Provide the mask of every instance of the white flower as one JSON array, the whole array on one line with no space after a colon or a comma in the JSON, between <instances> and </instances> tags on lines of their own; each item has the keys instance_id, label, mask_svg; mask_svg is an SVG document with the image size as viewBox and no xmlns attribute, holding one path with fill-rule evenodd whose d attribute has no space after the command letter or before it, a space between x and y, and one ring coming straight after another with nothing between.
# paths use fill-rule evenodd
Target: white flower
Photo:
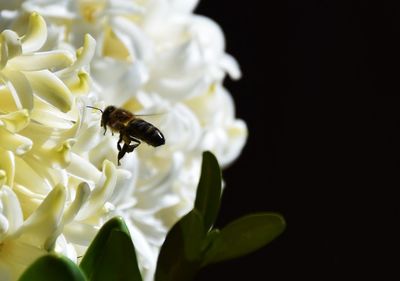
<instances>
[{"instance_id":1,"label":"white flower","mask_svg":"<svg viewBox=\"0 0 400 281\"><path fill-rule=\"evenodd\" d=\"M130 172L115 167L116 155L114 151L114 143L111 137L99 138L100 132L99 120L96 115L86 114L84 104L94 98L81 96L88 92L90 81L89 76L85 69L93 56L95 45L93 38L86 35L82 46L75 54L65 49L42 51L48 44L47 29L43 18L34 12L29 17L26 35L21 36L10 29L0 32L0 207L0 277L1 281L14 280L38 257L50 251L59 252L77 262L77 256L82 254L93 238L99 228L113 214L114 204L122 194L119 186L131 176ZM145 273L148 267L153 270L156 257L143 237L139 234L134 237L136 247L140 255L142 269Z\"/></svg>"},{"instance_id":2,"label":"white flower","mask_svg":"<svg viewBox=\"0 0 400 281\"><path fill-rule=\"evenodd\" d=\"M118 176L115 194L109 200L111 214L119 214L125 217L140 255L141 263L148 268L145 280L150 280L158 252L168 230L181 217L192 208L197 184L200 175L201 155L204 150L213 150L223 167L235 160L244 146L247 136L246 124L241 120L236 119L232 98L222 84L226 74L237 80L242 74L234 58L225 53L225 42L222 30L216 23L205 17L193 14L198 0L80 0L76 1L58 0L27 0L13 7L6 7L14 11L3 11L0 25L23 31L26 12L39 11L49 24L49 35L44 47L50 49L59 48L68 49L80 47L86 32L94 37L97 43L93 59L90 64L90 71L93 81L93 94L99 98L88 99L84 103L102 108L110 104L121 106L138 114L157 114L153 117L143 117L162 131L166 139L166 145L155 148L143 144L120 161L125 169L129 171L134 180L123 180L124 176ZM72 174L85 171L78 168L81 161L99 168L106 158L115 161L117 136L102 135L99 126L100 111L86 111L86 123L82 126L84 133L77 138L72 150L79 158L66 169ZM77 175L78 180L91 178L87 175ZM151 247L142 246L149 243Z\"/></svg>"}]
</instances>

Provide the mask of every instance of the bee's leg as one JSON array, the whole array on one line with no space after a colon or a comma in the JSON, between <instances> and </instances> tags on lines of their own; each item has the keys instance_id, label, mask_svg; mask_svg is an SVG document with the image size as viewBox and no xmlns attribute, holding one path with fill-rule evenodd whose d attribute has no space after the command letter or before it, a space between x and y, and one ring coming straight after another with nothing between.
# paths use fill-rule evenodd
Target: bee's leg
<instances>
[{"instance_id":1,"label":"bee's leg","mask_svg":"<svg viewBox=\"0 0 400 281\"><path fill-rule=\"evenodd\" d=\"M141 142L138 140L134 138L130 139L138 143L130 144L124 143L124 144L121 150L119 151L118 156L118 165L120 165L120 159L122 159L126 153L128 153L133 152L133 151ZM118 144L119 146L119 143Z\"/></svg>"},{"instance_id":2,"label":"bee's leg","mask_svg":"<svg viewBox=\"0 0 400 281\"><path fill-rule=\"evenodd\" d=\"M104 131L103 135L105 135L107 130L107 128L108 127L104 126Z\"/></svg>"},{"instance_id":3,"label":"bee's leg","mask_svg":"<svg viewBox=\"0 0 400 281\"><path fill-rule=\"evenodd\" d=\"M128 149L129 145L125 143L120 151L119 150L118 157L118 166L120 166L120 159L122 159L126 153Z\"/></svg>"},{"instance_id":4,"label":"bee's leg","mask_svg":"<svg viewBox=\"0 0 400 281\"><path fill-rule=\"evenodd\" d=\"M117 144L118 151L121 151L121 143L123 140L122 134L121 133L118 141Z\"/></svg>"}]
</instances>

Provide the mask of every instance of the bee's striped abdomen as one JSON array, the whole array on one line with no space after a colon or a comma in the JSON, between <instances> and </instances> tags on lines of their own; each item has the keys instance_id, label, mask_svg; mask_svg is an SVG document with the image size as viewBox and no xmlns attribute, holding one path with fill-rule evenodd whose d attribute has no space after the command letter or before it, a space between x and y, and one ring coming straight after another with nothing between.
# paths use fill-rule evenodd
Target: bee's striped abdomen
<instances>
[{"instance_id":1,"label":"bee's striped abdomen","mask_svg":"<svg viewBox=\"0 0 400 281\"><path fill-rule=\"evenodd\" d=\"M128 123L126 130L128 134L132 137L136 138L143 141L148 144L155 147L158 146L165 144L165 139L163 135L159 129L158 129L153 125L141 119L135 118L137 119L135 119Z\"/></svg>"}]
</instances>

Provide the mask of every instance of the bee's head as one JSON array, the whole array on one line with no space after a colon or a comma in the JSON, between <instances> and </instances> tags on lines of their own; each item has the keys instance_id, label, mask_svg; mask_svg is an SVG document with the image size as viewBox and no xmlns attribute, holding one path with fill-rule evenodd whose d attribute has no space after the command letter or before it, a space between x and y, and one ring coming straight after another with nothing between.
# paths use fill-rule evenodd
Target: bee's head
<instances>
[{"instance_id":1,"label":"bee's head","mask_svg":"<svg viewBox=\"0 0 400 281\"><path fill-rule=\"evenodd\" d=\"M101 126L104 127L106 127L110 120L111 113L115 111L117 108L114 106L109 106L105 108L102 114Z\"/></svg>"}]
</instances>

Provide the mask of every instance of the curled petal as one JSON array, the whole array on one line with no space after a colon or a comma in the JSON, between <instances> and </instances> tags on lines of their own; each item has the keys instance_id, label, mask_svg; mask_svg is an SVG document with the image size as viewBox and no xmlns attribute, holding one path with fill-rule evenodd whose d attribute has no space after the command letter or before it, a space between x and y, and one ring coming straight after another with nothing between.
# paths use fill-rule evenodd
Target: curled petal
<instances>
[{"instance_id":1,"label":"curled petal","mask_svg":"<svg viewBox=\"0 0 400 281\"><path fill-rule=\"evenodd\" d=\"M41 70L43 71L28 72L24 72L32 87L36 94L51 104L55 106L63 112L67 112L71 109L71 105L73 101L73 97L70 91L62 81L58 78L54 74L47 70Z\"/></svg>"},{"instance_id":2,"label":"curled petal","mask_svg":"<svg viewBox=\"0 0 400 281\"><path fill-rule=\"evenodd\" d=\"M1 49L0 47L1 54L0 65L0 69L5 67L6 66L8 61L14 57L20 55L22 52L21 43L18 34L13 31L9 30L4 30L0 35L0 41Z\"/></svg>"},{"instance_id":3,"label":"curled petal","mask_svg":"<svg viewBox=\"0 0 400 281\"><path fill-rule=\"evenodd\" d=\"M226 131L228 141L223 148L215 152L218 158L222 167L226 167L236 159L242 150L245 144L247 139L248 131L246 124L243 120L234 120L228 127Z\"/></svg>"},{"instance_id":4,"label":"curled petal","mask_svg":"<svg viewBox=\"0 0 400 281\"><path fill-rule=\"evenodd\" d=\"M90 88L90 77L88 73L84 71L80 71L77 76L73 76L69 79L64 81L73 94L78 95L82 94L86 94L89 92Z\"/></svg>"},{"instance_id":5,"label":"curled petal","mask_svg":"<svg viewBox=\"0 0 400 281\"><path fill-rule=\"evenodd\" d=\"M80 209L86 201L89 196L90 192L90 188L87 184L83 182L83 183L79 184L77 188L75 199L65 211L62 217L62 219L57 229L58 230L53 233L52 238L48 239L47 242L50 245L55 245L56 243L57 238L61 235L64 230L65 225L73 221L73 220ZM65 241L64 237L62 235L60 238Z\"/></svg>"},{"instance_id":6,"label":"curled petal","mask_svg":"<svg viewBox=\"0 0 400 281\"><path fill-rule=\"evenodd\" d=\"M2 115L0 115L0 126L4 126L9 132L14 133L21 131L23 129L29 124L30 120L28 111L25 109L17 111L8 114Z\"/></svg>"},{"instance_id":7,"label":"curled petal","mask_svg":"<svg viewBox=\"0 0 400 281\"><path fill-rule=\"evenodd\" d=\"M241 78L242 75L239 64L238 63L235 58L230 55L226 54L225 54L221 60L220 64L223 69L227 71L227 72L231 78L236 80Z\"/></svg>"},{"instance_id":8,"label":"curled petal","mask_svg":"<svg viewBox=\"0 0 400 281\"><path fill-rule=\"evenodd\" d=\"M24 53L34 52L38 50L45 44L47 37L47 27L44 19L40 15L35 12L32 12L29 18L28 29L25 35L21 38L22 44L22 49Z\"/></svg>"},{"instance_id":9,"label":"curled petal","mask_svg":"<svg viewBox=\"0 0 400 281\"><path fill-rule=\"evenodd\" d=\"M93 57L95 52L96 42L94 38L90 35L86 34L84 38L84 40L83 47L77 50L77 57L74 63L69 67L64 69L57 72L56 71L57 76L58 76L63 79L63 78L67 77L73 72L77 71L83 67L89 64Z\"/></svg>"},{"instance_id":10,"label":"curled petal","mask_svg":"<svg viewBox=\"0 0 400 281\"><path fill-rule=\"evenodd\" d=\"M116 167L109 161L105 159L103 166L104 183L101 185L97 185L95 189L93 190L87 203L78 215L77 218L79 220L85 219L85 218L98 212L110 198L112 195L116 184L117 178Z\"/></svg>"},{"instance_id":11,"label":"curled petal","mask_svg":"<svg viewBox=\"0 0 400 281\"><path fill-rule=\"evenodd\" d=\"M35 151L35 155L38 160L46 161L51 167L56 168L65 168L71 161L71 149L74 143L75 143L75 139L67 139L67 140L58 145L54 147L50 148L41 147Z\"/></svg>"},{"instance_id":12,"label":"curled petal","mask_svg":"<svg viewBox=\"0 0 400 281\"><path fill-rule=\"evenodd\" d=\"M83 182L79 184L77 189L75 198L71 205L68 208L64 213L63 220L63 224L66 224L70 222L74 219L76 215L87 200L90 194L90 188L87 183Z\"/></svg>"}]
</instances>

